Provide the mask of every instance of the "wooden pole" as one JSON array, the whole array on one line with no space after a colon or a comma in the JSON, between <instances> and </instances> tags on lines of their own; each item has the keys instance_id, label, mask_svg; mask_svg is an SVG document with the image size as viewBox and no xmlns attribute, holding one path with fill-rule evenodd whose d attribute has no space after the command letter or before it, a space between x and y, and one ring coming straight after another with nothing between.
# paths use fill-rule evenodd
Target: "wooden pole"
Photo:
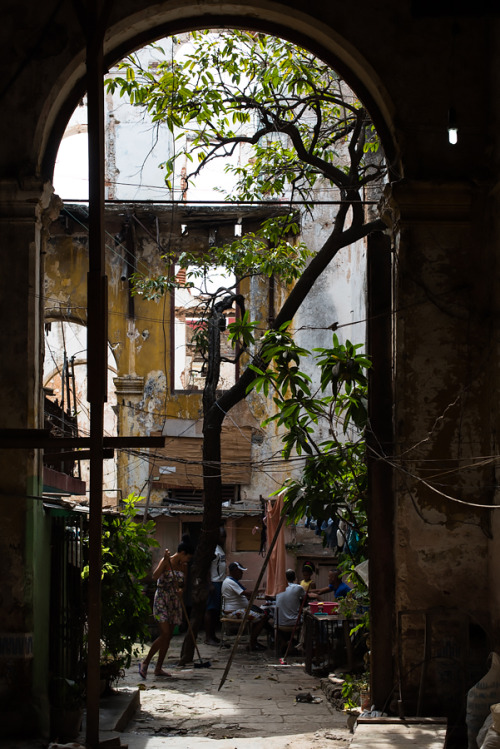
<instances>
[{"instance_id":1,"label":"wooden pole","mask_svg":"<svg viewBox=\"0 0 500 749\"><path fill-rule=\"evenodd\" d=\"M251 596L248 602L246 610L241 622L232 650L218 688L218 692L221 689L226 679L233 661L234 655L245 625L259 586L269 561L272 552L276 543L279 533L286 518L286 514L283 514L280 519L273 538L268 550L265 560Z\"/></svg>"},{"instance_id":2,"label":"wooden pole","mask_svg":"<svg viewBox=\"0 0 500 749\"><path fill-rule=\"evenodd\" d=\"M103 41L110 4L109 0L94 0L87 6L79 6L82 24L87 38L86 58L88 110L89 218L89 258L87 311L88 389L87 398L90 404L90 471L89 516L88 648L87 659L87 705L86 744L89 749L97 749L99 742L100 652L101 610L101 574L103 455L104 405L107 394L107 279L105 273L104 208L104 86Z\"/></svg>"}]
</instances>

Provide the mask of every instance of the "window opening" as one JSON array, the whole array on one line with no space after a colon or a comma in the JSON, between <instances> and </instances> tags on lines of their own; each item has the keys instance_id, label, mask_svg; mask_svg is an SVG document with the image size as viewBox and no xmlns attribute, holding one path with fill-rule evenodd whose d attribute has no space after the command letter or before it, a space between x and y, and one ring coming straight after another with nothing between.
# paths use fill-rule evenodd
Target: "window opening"
<instances>
[{"instance_id":1,"label":"window opening","mask_svg":"<svg viewBox=\"0 0 500 749\"><path fill-rule=\"evenodd\" d=\"M235 520L234 537L234 551L240 552L247 551L259 552L261 545L261 533L256 531L257 527L256 517L244 517Z\"/></svg>"},{"instance_id":2,"label":"window opening","mask_svg":"<svg viewBox=\"0 0 500 749\"><path fill-rule=\"evenodd\" d=\"M207 328L207 304L210 300L210 295L220 288L234 286L236 280L234 276L227 273L222 266L214 268L212 273L202 278L193 278L197 271L194 267L185 269L176 264L175 275L179 286L173 291L174 305L174 390L198 391L203 390L206 373L207 352L200 343L206 334ZM234 351L229 341L227 326L236 320L236 308L225 311L225 328L221 332L221 344L220 353L222 358L234 359ZM234 384L236 375L235 365L227 361L221 361L220 390L228 389Z\"/></svg>"}]
</instances>

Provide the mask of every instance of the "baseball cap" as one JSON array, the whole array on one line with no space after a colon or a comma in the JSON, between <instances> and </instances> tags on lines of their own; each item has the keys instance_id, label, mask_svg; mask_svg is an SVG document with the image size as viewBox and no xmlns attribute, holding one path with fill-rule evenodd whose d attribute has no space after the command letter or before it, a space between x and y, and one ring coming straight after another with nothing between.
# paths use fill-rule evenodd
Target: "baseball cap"
<instances>
[{"instance_id":1,"label":"baseball cap","mask_svg":"<svg viewBox=\"0 0 500 749\"><path fill-rule=\"evenodd\" d=\"M230 571L236 569L238 569L242 571L246 571L248 569L247 568L243 566L238 562L233 562L229 564L229 569Z\"/></svg>"}]
</instances>

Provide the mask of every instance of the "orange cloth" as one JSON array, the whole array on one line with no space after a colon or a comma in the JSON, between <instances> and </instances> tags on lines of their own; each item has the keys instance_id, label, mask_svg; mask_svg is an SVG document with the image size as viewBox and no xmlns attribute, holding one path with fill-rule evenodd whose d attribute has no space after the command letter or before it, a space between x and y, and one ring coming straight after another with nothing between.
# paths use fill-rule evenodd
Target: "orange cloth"
<instances>
[{"instance_id":1,"label":"orange cloth","mask_svg":"<svg viewBox=\"0 0 500 749\"><path fill-rule=\"evenodd\" d=\"M266 596L274 596L286 589L287 583L285 574L286 570L286 556L285 543L284 524L279 533L273 550L270 556L267 568ZM266 510L267 530L267 541L269 545L271 544L281 517L284 504L281 495L274 502L268 501Z\"/></svg>"}]
</instances>

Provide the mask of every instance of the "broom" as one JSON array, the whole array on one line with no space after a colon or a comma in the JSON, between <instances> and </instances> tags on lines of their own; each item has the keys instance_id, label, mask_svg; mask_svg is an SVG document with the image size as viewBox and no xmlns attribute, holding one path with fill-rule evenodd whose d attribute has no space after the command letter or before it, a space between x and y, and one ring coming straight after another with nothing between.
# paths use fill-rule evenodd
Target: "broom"
<instances>
[{"instance_id":1,"label":"broom","mask_svg":"<svg viewBox=\"0 0 500 749\"><path fill-rule=\"evenodd\" d=\"M171 563L169 557L168 561L174 582L175 588L180 600L183 611L187 624L190 635L200 663L194 661L193 664L194 668L210 668L212 664L210 661L203 661L200 654L195 637L185 605L181 592L177 584L177 581L173 571Z\"/></svg>"}]
</instances>

